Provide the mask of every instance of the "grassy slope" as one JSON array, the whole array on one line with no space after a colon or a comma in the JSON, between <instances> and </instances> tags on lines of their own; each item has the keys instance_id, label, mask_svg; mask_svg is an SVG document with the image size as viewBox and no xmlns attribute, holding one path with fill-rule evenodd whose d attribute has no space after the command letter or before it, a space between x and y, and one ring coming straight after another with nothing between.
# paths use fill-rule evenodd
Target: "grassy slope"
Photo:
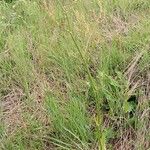
<instances>
[{"instance_id":1,"label":"grassy slope","mask_svg":"<svg viewBox=\"0 0 150 150\"><path fill-rule=\"evenodd\" d=\"M0 149L9 150L24 150L28 149L33 150L59 149L74 150L107 150L105 149L128 150L135 149L141 150L150 148L150 139L149 102L150 98L149 94L150 90L150 54L149 50L150 36L150 0L144 0L73 0L36 0L32 1L26 0L17 0L11 3L6 3L0 0L0 107Z\"/></svg>"}]
</instances>

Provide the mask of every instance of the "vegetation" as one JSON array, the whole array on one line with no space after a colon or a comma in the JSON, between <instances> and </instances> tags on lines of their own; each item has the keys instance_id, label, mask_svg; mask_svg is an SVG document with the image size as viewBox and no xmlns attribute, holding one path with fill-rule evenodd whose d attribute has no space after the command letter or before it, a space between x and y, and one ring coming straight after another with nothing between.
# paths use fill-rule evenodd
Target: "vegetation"
<instances>
[{"instance_id":1,"label":"vegetation","mask_svg":"<svg viewBox=\"0 0 150 150\"><path fill-rule=\"evenodd\" d=\"M148 0L44 0L22 0L6 1L2 0L0 3L0 149L5 150L88 150L148 150L150 147L150 46L150 1Z\"/></svg>"}]
</instances>

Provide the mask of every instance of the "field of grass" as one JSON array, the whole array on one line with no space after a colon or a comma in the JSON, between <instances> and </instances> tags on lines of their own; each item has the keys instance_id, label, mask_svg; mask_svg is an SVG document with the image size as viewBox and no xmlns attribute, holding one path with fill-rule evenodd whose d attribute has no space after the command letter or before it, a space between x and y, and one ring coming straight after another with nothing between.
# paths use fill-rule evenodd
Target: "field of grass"
<instances>
[{"instance_id":1,"label":"field of grass","mask_svg":"<svg viewBox=\"0 0 150 150\"><path fill-rule=\"evenodd\" d=\"M0 150L150 150L150 14L150 0L5 0L1 0L0 3Z\"/></svg>"}]
</instances>

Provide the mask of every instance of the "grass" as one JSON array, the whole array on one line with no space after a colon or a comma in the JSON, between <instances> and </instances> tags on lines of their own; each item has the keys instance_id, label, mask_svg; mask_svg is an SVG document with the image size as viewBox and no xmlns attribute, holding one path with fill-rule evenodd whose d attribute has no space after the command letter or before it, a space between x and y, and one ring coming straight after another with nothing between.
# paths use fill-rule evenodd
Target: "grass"
<instances>
[{"instance_id":1,"label":"grass","mask_svg":"<svg viewBox=\"0 0 150 150\"><path fill-rule=\"evenodd\" d=\"M150 53L149 49L150 37L150 0L95 0L91 1L85 0L32 0L22 0L6 1L2 0L0 3L0 149L5 150L24 150L28 149L33 150L92 150L148 150L150 147L150 123L149 119L150 109Z\"/></svg>"}]
</instances>

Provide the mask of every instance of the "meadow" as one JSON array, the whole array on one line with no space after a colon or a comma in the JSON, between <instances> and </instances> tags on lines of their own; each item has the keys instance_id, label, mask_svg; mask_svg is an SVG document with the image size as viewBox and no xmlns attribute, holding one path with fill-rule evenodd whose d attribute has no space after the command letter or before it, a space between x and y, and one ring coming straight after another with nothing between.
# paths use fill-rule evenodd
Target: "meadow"
<instances>
[{"instance_id":1,"label":"meadow","mask_svg":"<svg viewBox=\"0 0 150 150\"><path fill-rule=\"evenodd\" d=\"M0 150L150 150L150 0L1 0L0 3Z\"/></svg>"}]
</instances>

